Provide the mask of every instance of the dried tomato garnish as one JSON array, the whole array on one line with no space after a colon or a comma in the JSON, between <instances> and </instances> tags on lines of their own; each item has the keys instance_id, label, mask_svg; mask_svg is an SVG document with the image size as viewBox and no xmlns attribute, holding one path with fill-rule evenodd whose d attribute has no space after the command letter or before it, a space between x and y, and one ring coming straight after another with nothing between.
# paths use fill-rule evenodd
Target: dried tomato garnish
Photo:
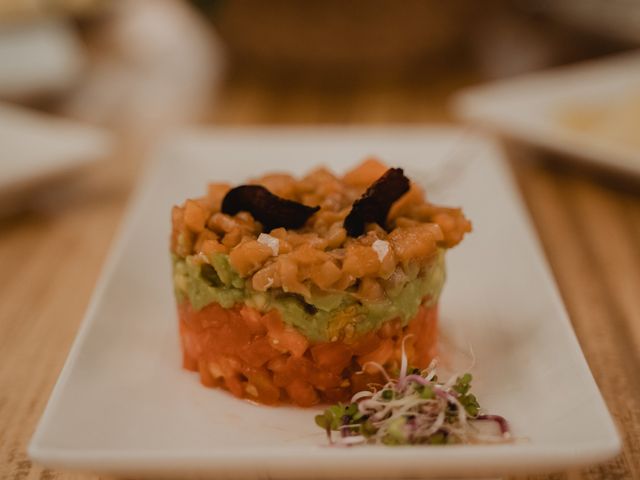
<instances>
[{"instance_id":1,"label":"dried tomato garnish","mask_svg":"<svg viewBox=\"0 0 640 480\"><path fill-rule=\"evenodd\" d=\"M402 168L391 168L385 172L382 176L371 185L359 199L355 201L351 210L345 219L344 223L344 227L349 235L353 237L359 236L363 234L367 223L378 223L381 227L386 228L386 220L390 209L393 203L405 194L410 189L410 181L404 174Z\"/></svg>"},{"instance_id":2,"label":"dried tomato garnish","mask_svg":"<svg viewBox=\"0 0 640 480\"><path fill-rule=\"evenodd\" d=\"M230 190L225 196L222 203L222 212L229 215L234 215L241 211L247 211L258 221L262 224L265 231L269 231L275 228L282 227L289 229L301 228L306 222L320 207L310 207L301 203L279 197L261 185L241 185Z\"/></svg>"}]
</instances>

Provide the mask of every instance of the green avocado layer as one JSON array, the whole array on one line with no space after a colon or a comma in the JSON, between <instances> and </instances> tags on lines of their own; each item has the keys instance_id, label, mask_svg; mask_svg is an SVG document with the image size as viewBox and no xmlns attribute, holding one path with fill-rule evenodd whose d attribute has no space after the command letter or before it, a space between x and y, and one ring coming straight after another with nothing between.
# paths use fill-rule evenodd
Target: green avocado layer
<instances>
[{"instance_id":1,"label":"green avocado layer","mask_svg":"<svg viewBox=\"0 0 640 480\"><path fill-rule=\"evenodd\" d=\"M386 300L376 302L359 300L349 291L335 293L313 292L309 298L285 292L280 289L272 289L267 292L257 292L230 267L227 254L214 254L209 259L209 264L195 257L173 257L173 279L176 297L179 303L188 300L193 308L199 310L211 303L218 303L225 308L241 303L265 312L275 308L280 312L284 322L294 327L312 342L323 342L338 338L358 336L381 327L384 322L397 318L405 325L416 315L423 298L429 297L429 304L437 303L445 278L444 249L439 249L431 262L425 267L420 268L410 265L406 272L407 280L399 285L386 287Z\"/></svg>"}]
</instances>

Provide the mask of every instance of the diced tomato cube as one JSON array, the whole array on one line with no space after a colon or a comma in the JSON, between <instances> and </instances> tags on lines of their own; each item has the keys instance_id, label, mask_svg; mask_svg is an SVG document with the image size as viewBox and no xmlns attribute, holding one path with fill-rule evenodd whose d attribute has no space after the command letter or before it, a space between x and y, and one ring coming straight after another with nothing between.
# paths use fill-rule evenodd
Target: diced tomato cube
<instances>
[{"instance_id":1,"label":"diced tomato cube","mask_svg":"<svg viewBox=\"0 0 640 480\"><path fill-rule=\"evenodd\" d=\"M335 388L339 387L343 380L338 374L332 373L326 370L315 368L307 378L312 385L317 388L323 390Z\"/></svg>"},{"instance_id":2,"label":"diced tomato cube","mask_svg":"<svg viewBox=\"0 0 640 480\"><path fill-rule=\"evenodd\" d=\"M271 377L266 370L262 369L250 368L243 371L248 380L248 384L245 387L246 392L260 402L266 404L275 404L279 401L280 395L280 389L273 384Z\"/></svg>"},{"instance_id":3,"label":"diced tomato cube","mask_svg":"<svg viewBox=\"0 0 640 480\"><path fill-rule=\"evenodd\" d=\"M183 368L184 368L191 371L198 371L198 361L189 355L186 351L187 350L183 348L183 364L182 362Z\"/></svg>"},{"instance_id":4,"label":"diced tomato cube","mask_svg":"<svg viewBox=\"0 0 640 480\"><path fill-rule=\"evenodd\" d=\"M352 353L348 346L341 342L331 342L327 343L321 343L310 348L312 357L319 366L333 373L339 374L343 370L351 363Z\"/></svg>"},{"instance_id":5,"label":"diced tomato cube","mask_svg":"<svg viewBox=\"0 0 640 480\"><path fill-rule=\"evenodd\" d=\"M290 352L295 357L301 357L306 351L309 345L307 339L301 334L292 328L288 327L281 330L269 330L268 335L271 345L276 349L282 352Z\"/></svg>"},{"instance_id":6,"label":"diced tomato cube","mask_svg":"<svg viewBox=\"0 0 640 480\"><path fill-rule=\"evenodd\" d=\"M379 386L385 385L386 381L383 375L379 372L373 372L361 371L353 374L350 379L351 387L351 392L357 392L365 390L370 390L372 385Z\"/></svg>"},{"instance_id":7,"label":"diced tomato cube","mask_svg":"<svg viewBox=\"0 0 640 480\"><path fill-rule=\"evenodd\" d=\"M271 360L281 355L279 351L272 347L270 341L265 337L263 336L256 339L240 348L237 353L241 359L251 367L260 367Z\"/></svg>"},{"instance_id":8,"label":"diced tomato cube","mask_svg":"<svg viewBox=\"0 0 640 480\"><path fill-rule=\"evenodd\" d=\"M287 393L292 401L299 406L304 407L309 407L319 403L319 398L314 388L308 383L299 379L295 379L285 387Z\"/></svg>"},{"instance_id":9,"label":"diced tomato cube","mask_svg":"<svg viewBox=\"0 0 640 480\"><path fill-rule=\"evenodd\" d=\"M236 397L243 398L245 393L244 383L239 376L233 375L235 376L225 377L224 381L225 385L230 392Z\"/></svg>"},{"instance_id":10,"label":"diced tomato cube","mask_svg":"<svg viewBox=\"0 0 640 480\"><path fill-rule=\"evenodd\" d=\"M369 332L358 339L355 343L350 346L352 351L353 351L354 355L364 355L369 353L377 349L380 345L381 340L375 332Z\"/></svg>"},{"instance_id":11,"label":"diced tomato cube","mask_svg":"<svg viewBox=\"0 0 640 480\"><path fill-rule=\"evenodd\" d=\"M217 386L219 382L213 376L209 368L208 363L203 359L198 360L198 369L200 377L200 382L205 386L209 387L213 387Z\"/></svg>"},{"instance_id":12,"label":"diced tomato cube","mask_svg":"<svg viewBox=\"0 0 640 480\"><path fill-rule=\"evenodd\" d=\"M381 341L380 346L375 350L365 355L358 356L358 362L363 368L367 362L374 362L383 365L390 359L393 353L394 349L394 342L390 339L386 339Z\"/></svg>"},{"instance_id":13,"label":"diced tomato cube","mask_svg":"<svg viewBox=\"0 0 640 480\"><path fill-rule=\"evenodd\" d=\"M267 368L273 372L281 372L285 370L287 361L289 356L285 354L278 355L280 356L274 358L267 363Z\"/></svg>"},{"instance_id":14,"label":"diced tomato cube","mask_svg":"<svg viewBox=\"0 0 640 480\"><path fill-rule=\"evenodd\" d=\"M240 310L240 313L249 330L250 333L254 335L262 335L266 333L266 329L262 322L262 315L256 310L247 306L243 306Z\"/></svg>"}]
</instances>

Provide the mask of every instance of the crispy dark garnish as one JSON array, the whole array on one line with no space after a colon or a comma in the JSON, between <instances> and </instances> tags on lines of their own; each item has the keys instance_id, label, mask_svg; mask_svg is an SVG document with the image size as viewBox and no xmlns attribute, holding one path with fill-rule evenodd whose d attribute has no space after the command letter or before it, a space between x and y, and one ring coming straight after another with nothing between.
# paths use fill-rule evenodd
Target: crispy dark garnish
<instances>
[{"instance_id":1,"label":"crispy dark garnish","mask_svg":"<svg viewBox=\"0 0 640 480\"><path fill-rule=\"evenodd\" d=\"M362 235L365 229L365 225L369 223L376 223L386 229L386 219L392 204L408 191L410 187L410 181L404 174L402 168L391 168L385 172L382 176L371 185L359 199L355 201L351 210L345 219L344 223L344 227L350 236L355 237Z\"/></svg>"},{"instance_id":2,"label":"crispy dark garnish","mask_svg":"<svg viewBox=\"0 0 640 480\"><path fill-rule=\"evenodd\" d=\"M302 227L306 222L320 207L310 207L300 203L282 198L272 193L264 187L259 185L242 185L230 190L225 196L222 203L222 212L229 215L234 215L242 211L247 211L258 221L262 224L265 231L269 231L275 228L282 227L289 229L296 229Z\"/></svg>"}]
</instances>

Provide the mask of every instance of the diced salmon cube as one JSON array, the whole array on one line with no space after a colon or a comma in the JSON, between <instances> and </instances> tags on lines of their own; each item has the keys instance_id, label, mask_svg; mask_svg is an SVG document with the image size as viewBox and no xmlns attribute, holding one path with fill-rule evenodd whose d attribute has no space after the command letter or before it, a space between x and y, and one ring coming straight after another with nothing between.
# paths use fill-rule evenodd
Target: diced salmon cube
<instances>
[{"instance_id":1,"label":"diced salmon cube","mask_svg":"<svg viewBox=\"0 0 640 480\"><path fill-rule=\"evenodd\" d=\"M406 193L392 205L388 215L388 220L392 221L403 215L411 208L416 205L420 205L424 200L424 193L421 187L415 183L411 182L409 191Z\"/></svg>"},{"instance_id":2,"label":"diced salmon cube","mask_svg":"<svg viewBox=\"0 0 640 480\"><path fill-rule=\"evenodd\" d=\"M194 246L194 251L197 253L202 251L202 246L204 242L212 240L212 241L216 241L218 238L217 234L208 229L204 229L197 235Z\"/></svg>"},{"instance_id":3,"label":"diced salmon cube","mask_svg":"<svg viewBox=\"0 0 640 480\"><path fill-rule=\"evenodd\" d=\"M270 248L255 240L251 240L241 243L232 249L229 255L229 262L234 269L242 276L246 276L255 271L269 258L273 255Z\"/></svg>"},{"instance_id":4,"label":"diced salmon cube","mask_svg":"<svg viewBox=\"0 0 640 480\"><path fill-rule=\"evenodd\" d=\"M340 269L332 260L328 260L319 267L312 270L311 275L312 281L322 289L327 289L330 287L340 279L342 274Z\"/></svg>"},{"instance_id":5,"label":"diced salmon cube","mask_svg":"<svg viewBox=\"0 0 640 480\"><path fill-rule=\"evenodd\" d=\"M230 184L222 183L209 183L207 191L207 196L209 203L210 207L216 212L220 211L223 198L231 188Z\"/></svg>"},{"instance_id":6,"label":"diced salmon cube","mask_svg":"<svg viewBox=\"0 0 640 480\"><path fill-rule=\"evenodd\" d=\"M263 176L260 180L260 184L274 194L287 199L295 199L296 193L296 180L291 175L282 173L276 173Z\"/></svg>"},{"instance_id":7,"label":"diced salmon cube","mask_svg":"<svg viewBox=\"0 0 640 480\"><path fill-rule=\"evenodd\" d=\"M333 224L329 229L326 236L327 246L330 248L336 248L343 244L347 237L346 229L341 225L343 225L342 220Z\"/></svg>"},{"instance_id":8,"label":"diced salmon cube","mask_svg":"<svg viewBox=\"0 0 640 480\"><path fill-rule=\"evenodd\" d=\"M197 250L202 253L208 256L215 253L227 253L228 249L226 247L216 240L205 240Z\"/></svg>"},{"instance_id":9,"label":"diced salmon cube","mask_svg":"<svg viewBox=\"0 0 640 480\"><path fill-rule=\"evenodd\" d=\"M388 170L387 166L375 157L370 157L365 160L343 176L343 180L346 184L363 187L368 187L383 175Z\"/></svg>"},{"instance_id":10,"label":"diced salmon cube","mask_svg":"<svg viewBox=\"0 0 640 480\"><path fill-rule=\"evenodd\" d=\"M252 278L252 287L257 291L264 292L271 288L277 288L281 286L280 276L278 266L276 263L269 263L254 274Z\"/></svg>"},{"instance_id":11,"label":"diced salmon cube","mask_svg":"<svg viewBox=\"0 0 640 480\"><path fill-rule=\"evenodd\" d=\"M292 259L285 256L279 258L277 262L279 275L281 284L285 292L296 293L300 294L306 297L310 296L310 292L307 286L300 282L298 278L298 264Z\"/></svg>"},{"instance_id":12,"label":"diced salmon cube","mask_svg":"<svg viewBox=\"0 0 640 480\"><path fill-rule=\"evenodd\" d=\"M328 260L329 258L328 254L323 251L313 247L308 244L304 244L299 246L288 256L299 265L307 265L320 264Z\"/></svg>"},{"instance_id":13,"label":"diced salmon cube","mask_svg":"<svg viewBox=\"0 0 640 480\"><path fill-rule=\"evenodd\" d=\"M207 218L207 213L203 207L197 202L193 200L187 200L184 211L184 223L190 230L196 233L203 232Z\"/></svg>"},{"instance_id":14,"label":"diced salmon cube","mask_svg":"<svg viewBox=\"0 0 640 480\"><path fill-rule=\"evenodd\" d=\"M380 283L375 279L370 277L366 277L361 280L357 293L359 298L369 301L382 301L385 297L385 292Z\"/></svg>"},{"instance_id":15,"label":"diced salmon cube","mask_svg":"<svg viewBox=\"0 0 640 480\"><path fill-rule=\"evenodd\" d=\"M232 249L238 245L241 241L243 237L242 230L236 229L230 232L225 234L223 238L221 243L228 249Z\"/></svg>"},{"instance_id":16,"label":"diced salmon cube","mask_svg":"<svg viewBox=\"0 0 640 480\"><path fill-rule=\"evenodd\" d=\"M401 262L408 262L417 258L427 258L436 251L436 242L443 239L442 231L437 224L425 224L414 227L396 228L388 237L393 249L395 255Z\"/></svg>"},{"instance_id":17,"label":"diced salmon cube","mask_svg":"<svg viewBox=\"0 0 640 480\"><path fill-rule=\"evenodd\" d=\"M375 251L371 247L357 244L351 244L347 246L345 258L343 264L343 272L347 273L359 278L368 275L375 275L380 268L380 261Z\"/></svg>"}]
</instances>

